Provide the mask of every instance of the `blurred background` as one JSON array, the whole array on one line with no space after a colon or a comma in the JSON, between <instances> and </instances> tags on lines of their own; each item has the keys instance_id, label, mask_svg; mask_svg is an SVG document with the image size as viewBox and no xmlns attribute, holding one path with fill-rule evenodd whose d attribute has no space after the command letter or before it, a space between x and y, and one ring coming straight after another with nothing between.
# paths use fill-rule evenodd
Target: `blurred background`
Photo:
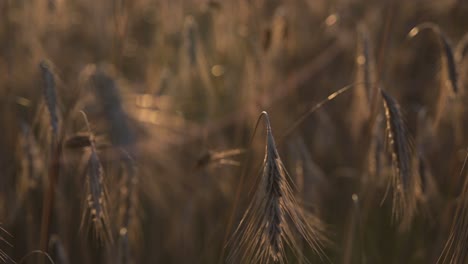
<instances>
[{"instance_id":1,"label":"blurred background","mask_svg":"<svg viewBox=\"0 0 468 264\"><path fill-rule=\"evenodd\" d=\"M296 0L289 1L119 0L0 0L0 221L2 225L0 247L9 257L0 258L6 262L17 261L35 250L46 250L56 263L221 263L224 245L239 222L252 196L265 151L265 129L261 124L249 145L259 113L264 110L269 113L281 157L295 185L300 205L321 219L331 242L324 248L331 263L436 263L450 234L458 200L465 198L462 186L467 171L460 173L468 144L468 128L463 35L468 32L468 2L459 0L435 1ZM371 189L362 185L367 171L370 133L357 126L366 112L355 111L360 98L353 88L325 104L288 132L303 113L332 93L349 84L362 82L364 77L386 90L399 103L419 166L423 186L411 226L403 231L392 219L392 198L385 195L388 185L385 180L373 180ZM444 53L435 34L425 31L412 38L406 36L414 26L427 21L437 24L456 54L460 91L440 109L441 85L444 81ZM392 172L386 156L377 166L381 179ZM33 253L22 263L39 263L42 253ZM304 251L312 263L322 263L305 244ZM101 228L88 220L102 209ZM244 169L246 177L238 200L235 192ZM437 130L427 128L438 119ZM101 197L97 206L92 201L96 195ZM233 228L227 225L233 214Z\"/></svg>"}]
</instances>

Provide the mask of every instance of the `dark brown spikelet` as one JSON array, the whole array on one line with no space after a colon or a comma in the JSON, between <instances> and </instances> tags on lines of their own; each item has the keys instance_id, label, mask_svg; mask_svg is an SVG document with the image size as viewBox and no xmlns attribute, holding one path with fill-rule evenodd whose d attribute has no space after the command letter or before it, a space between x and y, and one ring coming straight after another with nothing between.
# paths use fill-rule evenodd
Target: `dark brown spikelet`
<instances>
[{"instance_id":1,"label":"dark brown spikelet","mask_svg":"<svg viewBox=\"0 0 468 264\"><path fill-rule=\"evenodd\" d=\"M40 62L39 66L41 70L43 81L44 82L43 89L44 97L49 114L50 120L54 135L58 135L58 116L56 108L57 104L56 87L54 75L48 62L44 60Z\"/></svg>"},{"instance_id":2,"label":"dark brown spikelet","mask_svg":"<svg viewBox=\"0 0 468 264\"><path fill-rule=\"evenodd\" d=\"M97 239L103 242L107 242L111 241L111 234L109 231L109 220L107 210L106 192L104 182L104 174L102 166L94 146L89 149L90 153L87 168L87 203L88 209L86 214L89 219L90 218L92 227Z\"/></svg>"},{"instance_id":3,"label":"dark brown spikelet","mask_svg":"<svg viewBox=\"0 0 468 264\"><path fill-rule=\"evenodd\" d=\"M93 231L96 238L101 242L107 243L112 242L112 235L109 228L109 216L107 210L107 193L104 181L104 171L95 146L94 138L92 135L86 115L82 112L88 128L89 134L90 146L85 149L87 153L86 176L86 209L82 216L82 226L88 223Z\"/></svg>"},{"instance_id":4,"label":"dark brown spikelet","mask_svg":"<svg viewBox=\"0 0 468 264\"><path fill-rule=\"evenodd\" d=\"M137 169L134 161L130 154L122 150L121 157L121 179L122 183L120 189L119 218L119 235L118 244L119 250L117 263L124 264L133 263L134 250L136 241L135 236L136 231L134 230L138 223L138 219L136 214L138 202L137 191L138 193L137 186L138 181L137 174Z\"/></svg>"},{"instance_id":5,"label":"dark brown spikelet","mask_svg":"<svg viewBox=\"0 0 468 264\"><path fill-rule=\"evenodd\" d=\"M266 150L261 178L256 189L253 199L248 207L241 220L229 243L231 249L227 259L229 263L287 263L287 252L292 252L295 257L301 260L305 257L301 249L302 238L314 252L323 258L322 244L324 240L322 227L317 219L312 216L307 215L296 200L291 184L291 180L279 156L272 133L267 113L263 112L266 121L267 133Z\"/></svg>"},{"instance_id":6,"label":"dark brown spikelet","mask_svg":"<svg viewBox=\"0 0 468 264\"><path fill-rule=\"evenodd\" d=\"M413 37L423 30L427 29L435 34L441 51L441 56L440 61L441 65L440 80L441 84L435 108L435 112L433 120L433 128L437 132L441 120L443 119L446 112L448 98L451 98L458 93L458 65L456 62L451 43L442 31L438 25L430 22L426 22L415 27L409 32L408 36ZM450 108L454 106L449 103Z\"/></svg>"},{"instance_id":7,"label":"dark brown spikelet","mask_svg":"<svg viewBox=\"0 0 468 264\"><path fill-rule=\"evenodd\" d=\"M408 222L411 218L415 208L414 189L415 185L414 180L411 174L412 166L411 168L412 150L409 137L398 103L388 94L383 89L381 91L385 113L386 127L386 146L392 162L393 172L390 182L393 190L393 214L398 220L402 220L405 224L409 224Z\"/></svg>"},{"instance_id":8,"label":"dark brown spikelet","mask_svg":"<svg viewBox=\"0 0 468 264\"><path fill-rule=\"evenodd\" d=\"M450 263L467 263L468 261L468 190L468 169L466 169L467 162L468 156L468 151L467 153L460 177L463 175L463 169L466 171L465 174L463 189L457 202L458 202L456 212L453 221L449 237L446 243L442 253L437 263L443 263L441 264Z\"/></svg>"},{"instance_id":9,"label":"dark brown spikelet","mask_svg":"<svg viewBox=\"0 0 468 264\"><path fill-rule=\"evenodd\" d=\"M412 29L409 33L409 37L413 37L423 30L426 29L430 30L435 33L441 50L441 55L442 69L443 73L448 77L448 86L452 93L456 94L458 90L458 78L457 67L453 50L451 43L442 31L439 26L433 23L429 22L425 22L420 24Z\"/></svg>"},{"instance_id":10,"label":"dark brown spikelet","mask_svg":"<svg viewBox=\"0 0 468 264\"><path fill-rule=\"evenodd\" d=\"M100 66L91 77L91 81L95 90L95 95L99 102L101 110L107 124L112 144L117 147L128 147L134 144L135 137L134 132L131 128L129 118L123 107L122 100L117 83L108 71L102 66Z\"/></svg>"}]
</instances>

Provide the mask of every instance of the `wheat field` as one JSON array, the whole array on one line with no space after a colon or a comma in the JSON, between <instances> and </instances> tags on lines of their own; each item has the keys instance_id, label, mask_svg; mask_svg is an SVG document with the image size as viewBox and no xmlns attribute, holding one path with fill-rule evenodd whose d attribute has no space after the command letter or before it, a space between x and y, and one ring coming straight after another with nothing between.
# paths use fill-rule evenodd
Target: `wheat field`
<instances>
[{"instance_id":1,"label":"wheat field","mask_svg":"<svg viewBox=\"0 0 468 264\"><path fill-rule=\"evenodd\" d=\"M468 82L465 77L468 72L468 5L465 1L275 0L101 0L0 0L0 263L111 263L122 264L155 263L231 264L322 263L362 264L381 263L468 264Z\"/></svg>"}]
</instances>

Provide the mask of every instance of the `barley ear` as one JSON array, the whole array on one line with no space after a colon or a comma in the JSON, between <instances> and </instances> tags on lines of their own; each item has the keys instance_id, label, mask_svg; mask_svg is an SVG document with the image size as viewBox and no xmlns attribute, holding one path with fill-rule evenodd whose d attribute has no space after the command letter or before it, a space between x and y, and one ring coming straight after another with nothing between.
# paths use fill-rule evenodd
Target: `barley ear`
<instances>
[{"instance_id":1,"label":"barley ear","mask_svg":"<svg viewBox=\"0 0 468 264\"><path fill-rule=\"evenodd\" d=\"M458 91L458 74L456 62L453 50L452 45L447 37L442 31L439 26L431 22L426 22L418 25L412 29L408 34L410 38L414 37L419 34L423 30L429 30L435 34L437 38L441 52L442 73L447 78L442 81L445 82L451 93L456 94Z\"/></svg>"},{"instance_id":2,"label":"barley ear","mask_svg":"<svg viewBox=\"0 0 468 264\"><path fill-rule=\"evenodd\" d=\"M57 104L56 85L55 78L50 64L44 60L40 62L39 66L41 70L44 85L43 86L43 93L47 108L49 113L51 125L53 130L54 136L57 137L58 133L58 119L57 108L56 110Z\"/></svg>"},{"instance_id":3,"label":"barley ear","mask_svg":"<svg viewBox=\"0 0 468 264\"><path fill-rule=\"evenodd\" d=\"M264 116L267 130L265 156L263 164L263 170L254 194L253 200L251 201L229 243L231 248L228 258L228 263L287 263L287 252L291 252L299 260L305 259L300 242L302 238L312 250L322 258L326 258L321 245L325 240L323 234L323 227L315 217L306 213L296 199L293 188L292 182L280 158L273 135L267 112L262 112L259 119Z\"/></svg>"},{"instance_id":4,"label":"barley ear","mask_svg":"<svg viewBox=\"0 0 468 264\"><path fill-rule=\"evenodd\" d=\"M89 228L93 230L96 239L106 244L113 242L112 235L110 228L109 217L107 209L107 192L104 180L104 171L96 149L95 144L87 118L85 113L81 111L87 125L90 136L89 140L91 143L89 147L87 147L88 157L86 169L86 208L82 216L82 228L86 223L90 224Z\"/></svg>"},{"instance_id":5,"label":"barley ear","mask_svg":"<svg viewBox=\"0 0 468 264\"><path fill-rule=\"evenodd\" d=\"M449 40L442 31L439 26L431 22L425 22L413 28L408 34L409 37L414 37L424 30L428 30L435 34L441 53L440 62L441 66L440 79L440 88L438 97L435 108L435 114L433 122L433 129L437 132L440 122L445 115L447 106L452 107L454 106L451 104L447 105L448 99L453 97L459 93L459 87L458 64L456 58L460 56L458 51L455 57L452 46Z\"/></svg>"},{"instance_id":6,"label":"barley ear","mask_svg":"<svg viewBox=\"0 0 468 264\"><path fill-rule=\"evenodd\" d=\"M390 183L393 193L393 216L400 220L403 225L408 226L415 209L415 201L414 196L415 180L412 174L412 167L411 163L413 154L412 147L408 132L404 123L399 104L385 91L381 90L385 115L386 125L385 134L387 150L392 162L393 172L390 178Z\"/></svg>"}]
</instances>

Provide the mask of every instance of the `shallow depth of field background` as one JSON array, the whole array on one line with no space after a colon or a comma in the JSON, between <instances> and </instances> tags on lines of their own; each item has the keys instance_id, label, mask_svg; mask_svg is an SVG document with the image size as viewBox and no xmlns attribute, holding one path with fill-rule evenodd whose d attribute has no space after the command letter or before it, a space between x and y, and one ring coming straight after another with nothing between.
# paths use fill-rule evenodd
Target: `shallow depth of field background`
<instances>
[{"instance_id":1,"label":"shallow depth of field background","mask_svg":"<svg viewBox=\"0 0 468 264\"><path fill-rule=\"evenodd\" d=\"M1 249L16 261L40 247L43 199L49 184L49 168L53 154L50 121L44 102L44 84L39 63L46 62L55 76L60 132L67 138L89 132L80 109L86 113L103 169L111 240L97 238L82 216L87 212L86 173L82 172L86 149L64 147L60 157L60 166L49 228L47 251L57 263L218 263L242 170L246 168L246 178L234 217L234 230L249 202L262 164L265 147L265 129L261 122L252 144L248 146L258 115L264 110L270 114L274 134L278 140L304 112L333 92L356 81L356 52L358 27L367 30L376 64L374 68L380 85L399 102L415 151L424 157L432 182L408 230L402 230L392 219L392 196L386 194L386 182L374 187L372 196L361 196L360 184L367 150L364 143L353 140L352 89L326 104L310 116L278 145L281 157L291 177L299 187L297 192L301 205L323 221L330 241L324 249L331 263L436 263L448 238L466 174L460 175L468 144L468 128L466 88L461 85L457 104L464 106L458 128L454 128L448 110L444 114L437 134L426 135L425 122L435 116L441 76L440 49L433 34L425 32L412 39L407 38L408 31L420 23L430 21L437 24L454 46L468 31L468 4L464 1L406 1L310 0L277 1L129 0L78 1L66 0L0 0L0 199ZM130 180L120 153L130 153L135 172ZM89 81L96 71L106 76L100 88ZM323 262L304 245L304 251L312 263ZM41 254L33 254L23 263L39 263ZM459 77L462 81L467 72L460 69ZM383 165L382 175L390 170ZM131 206L124 207L127 197Z\"/></svg>"}]
</instances>

